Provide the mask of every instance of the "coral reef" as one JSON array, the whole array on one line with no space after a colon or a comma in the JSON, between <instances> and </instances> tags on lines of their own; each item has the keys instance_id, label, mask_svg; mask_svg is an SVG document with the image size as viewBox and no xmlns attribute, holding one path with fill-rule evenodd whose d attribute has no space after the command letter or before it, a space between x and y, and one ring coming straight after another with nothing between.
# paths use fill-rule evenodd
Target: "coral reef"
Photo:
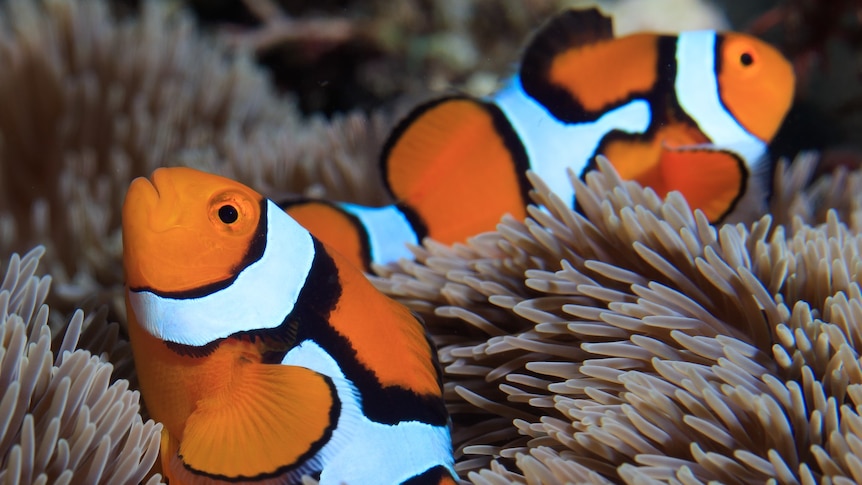
<instances>
[{"instance_id":1,"label":"coral reef","mask_svg":"<svg viewBox=\"0 0 862 485\"><path fill-rule=\"evenodd\" d=\"M662 202L651 191L617 179L607 167L575 183L582 212L570 211L537 181L528 221L502 220L498 230L449 248L430 241L415 250L417 261L379 269L374 283L422 315L440 348L459 469L473 483L629 482L697 483L715 480L737 483L776 478L779 483L862 481L860 332L862 293L859 286L862 172L842 169L809 183L817 162L809 156L777 169L768 216L744 223L711 227L676 195ZM11 0L0 6L0 255L9 264L0 291L0 389L0 481L44 483L159 482L160 476L146 476L158 447L159 426L140 417L133 367L121 325L123 317L119 209L130 179L164 165L188 165L233 177L274 197L301 193L375 205L386 202L375 167L376 153L394 118L391 113L341 115L331 120L303 117L292 100L277 93L247 52L227 47L222 36L203 37L189 16L169 3L143 1L136 17L117 20L106 4L93 0ZM442 23L467 32L467 18L489 6L478 1L469 14L455 8ZM510 34L507 41L487 47L502 50L523 36ZM554 2L522 2L537 12ZM439 70L447 80L459 70L451 67ZM13 255L42 244L22 258Z\"/></svg>"}]
</instances>

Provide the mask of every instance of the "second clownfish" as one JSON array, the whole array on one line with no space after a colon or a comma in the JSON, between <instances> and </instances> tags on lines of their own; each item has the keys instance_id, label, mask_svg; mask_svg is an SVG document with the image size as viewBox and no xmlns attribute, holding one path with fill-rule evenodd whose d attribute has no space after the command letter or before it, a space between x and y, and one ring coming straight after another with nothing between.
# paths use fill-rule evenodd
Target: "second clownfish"
<instances>
[{"instance_id":1,"label":"second clownfish","mask_svg":"<svg viewBox=\"0 0 862 485\"><path fill-rule=\"evenodd\" d=\"M383 264L412 256L405 243L418 244L426 235L447 245L493 229L505 213L523 219L530 187L525 172L533 169L562 199L574 202L574 193L566 174L567 167L582 176L594 167L595 155L605 155L622 177L653 188L661 197L674 190L681 192L693 209L701 209L713 223L727 217L747 194L758 198L767 149L789 109L795 88L792 67L776 49L757 39L743 34L696 31L670 35L640 33L614 39L611 20L594 10L568 10L553 18L535 36L525 50L518 74L501 90L485 100L455 95L421 105L396 127L384 147L381 164L382 176L395 204L380 208L308 200L286 203L286 211L318 237L336 247L355 264L368 269L371 262Z\"/></svg>"}]
</instances>

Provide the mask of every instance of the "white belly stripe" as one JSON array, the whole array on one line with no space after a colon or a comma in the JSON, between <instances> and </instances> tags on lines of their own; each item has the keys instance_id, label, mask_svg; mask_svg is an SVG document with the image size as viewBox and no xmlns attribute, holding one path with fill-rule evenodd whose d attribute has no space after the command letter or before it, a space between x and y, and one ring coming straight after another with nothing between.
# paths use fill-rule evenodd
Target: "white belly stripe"
<instances>
[{"instance_id":1,"label":"white belly stripe","mask_svg":"<svg viewBox=\"0 0 862 485\"><path fill-rule=\"evenodd\" d=\"M333 381L342 407L338 425L332 434L332 438L319 452L324 468L319 480L321 485L348 483L398 484L434 466L442 464L448 467L454 475L451 441L448 428L415 421L402 422L395 425L387 425L371 421L362 412L360 406L360 396L351 382L347 380L335 360L314 341L306 340L289 351L283 360L283 364L305 367L330 377Z\"/></svg>"}]
</instances>

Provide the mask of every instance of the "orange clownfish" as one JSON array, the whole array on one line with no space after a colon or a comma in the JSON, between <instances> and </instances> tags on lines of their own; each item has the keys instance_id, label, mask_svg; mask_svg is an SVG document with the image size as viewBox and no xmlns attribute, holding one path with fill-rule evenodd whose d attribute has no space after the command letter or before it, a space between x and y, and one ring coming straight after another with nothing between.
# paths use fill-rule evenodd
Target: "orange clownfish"
<instances>
[{"instance_id":1,"label":"orange clownfish","mask_svg":"<svg viewBox=\"0 0 862 485\"><path fill-rule=\"evenodd\" d=\"M504 213L523 220L530 187L524 173L532 169L564 200L574 202L574 193L565 171L568 167L581 176L593 168L595 155L605 155L624 179L635 180L664 196L673 189L682 192L691 207L700 209L715 223L731 213L745 194L759 198L767 148L793 101L794 77L791 65L776 49L745 34L695 31L671 35L640 33L614 39L611 20L594 10L566 10L547 23L526 47L518 74L502 89L484 100L455 95L418 106L392 133L382 152L381 173L396 204L379 208L307 200L288 204L285 210L323 240L331 243L367 269L371 262L383 264L411 255L404 243L417 244L427 235L447 245L494 228Z\"/></svg>"},{"instance_id":2,"label":"orange clownfish","mask_svg":"<svg viewBox=\"0 0 862 485\"><path fill-rule=\"evenodd\" d=\"M406 308L377 291L360 271L311 235L271 201L238 182L187 168L164 168L131 183L123 209L123 256L127 282L126 299L130 336L142 393L151 416L164 424L161 451L162 468L172 484L233 482L266 483L299 483L305 474L318 478L321 483L454 484L453 455L436 354L420 321Z\"/></svg>"}]
</instances>

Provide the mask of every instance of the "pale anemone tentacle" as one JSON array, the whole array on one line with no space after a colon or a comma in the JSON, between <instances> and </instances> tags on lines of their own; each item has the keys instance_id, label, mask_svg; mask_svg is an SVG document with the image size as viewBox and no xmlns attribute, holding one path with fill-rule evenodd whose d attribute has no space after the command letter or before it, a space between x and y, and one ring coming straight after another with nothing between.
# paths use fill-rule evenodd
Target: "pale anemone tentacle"
<instances>
[{"instance_id":1,"label":"pale anemone tentacle","mask_svg":"<svg viewBox=\"0 0 862 485\"><path fill-rule=\"evenodd\" d=\"M80 309L73 314L55 354L51 349L51 332L48 325L49 307L45 304L51 277L35 275L45 247L37 247L21 257L14 253L6 265L5 275L0 286L0 390L0 457L4 466L0 471L0 483L144 483L154 485L161 482L161 475L147 476L158 455L161 424L141 419L139 393L129 389L129 382L123 379L110 382L113 366L100 357L78 348L86 318ZM91 325L108 326L103 314Z\"/></svg>"},{"instance_id":2,"label":"pale anemone tentacle","mask_svg":"<svg viewBox=\"0 0 862 485\"><path fill-rule=\"evenodd\" d=\"M531 173L536 203L525 223L504 217L498 231L454 248L427 243L417 251L419 261L390 269L374 282L421 314L437 341L445 371L446 397L455 422L456 469L475 483L535 483L563 477L585 483L639 483L647 478L665 483L705 483L716 480L804 482L825 473L851 480L858 479L855 459L844 451L859 439L857 405L861 402L862 366L855 356L862 340L862 290L852 269L862 263L862 235L840 221L837 211L826 212L825 224L815 227L802 223L800 212L793 227L776 226L768 216L750 225L712 226L673 192L663 201L635 183L621 181L606 160L599 160L599 172L572 179L582 213L574 213L543 181ZM794 194L812 208L811 196L825 188L817 186ZM841 192L842 196L858 214L860 192ZM796 178L813 159L803 156L789 169ZM859 188L862 173L856 173L843 184ZM801 206L792 202L781 207L790 213ZM776 184L793 181L779 172ZM458 426L466 416L471 425Z\"/></svg>"}]
</instances>

